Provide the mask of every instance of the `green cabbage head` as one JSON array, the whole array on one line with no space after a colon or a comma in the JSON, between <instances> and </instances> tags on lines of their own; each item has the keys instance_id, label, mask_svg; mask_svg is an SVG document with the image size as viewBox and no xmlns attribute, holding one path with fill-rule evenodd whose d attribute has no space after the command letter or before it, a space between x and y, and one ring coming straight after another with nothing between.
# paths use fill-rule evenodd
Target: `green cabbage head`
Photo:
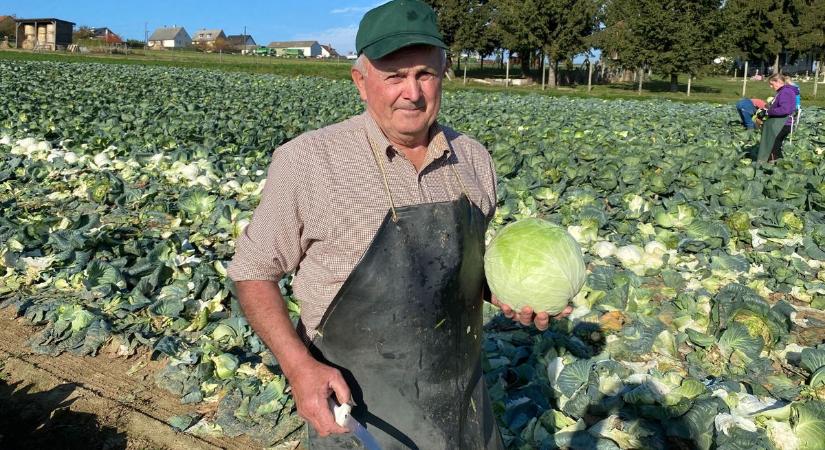
<instances>
[{"instance_id":1,"label":"green cabbage head","mask_svg":"<svg viewBox=\"0 0 825 450\"><path fill-rule=\"evenodd\" d=\"M529 306L536 312L546 311L551 314L556 314L562 311L573 297L579 292L585 281L586 275L582 252L577 242L565 229L552 223L536 218L528 218L510 224L499 230L489 246L485 255L485 273L492 292L500 301L516 309Z\"/></svg>"}]
</instances>

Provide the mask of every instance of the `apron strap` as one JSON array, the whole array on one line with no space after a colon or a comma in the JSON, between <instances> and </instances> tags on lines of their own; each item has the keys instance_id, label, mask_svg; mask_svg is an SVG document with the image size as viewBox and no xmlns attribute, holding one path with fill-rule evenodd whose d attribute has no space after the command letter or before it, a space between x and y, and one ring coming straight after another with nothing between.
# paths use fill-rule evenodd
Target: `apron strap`
<instances>
[{"instance_id":1,"label":"apron strap","mask_svg":"<svg viewBox=\"0 0 825 450\"><path fill-rule=\"evenodd\" d=\"M383 161L378 153L377 146L367 132L367 137L369 141L373 156L378 165L380 172L381 172L385 188L389 199L391 211L392 219L394 223L398 223L398 218L395 207L394 202L388 183L386 172L384 166Z\"/></svg>"},{"instance_id":2,"label":"apron strap","mask_svg":"<svg viewBox=\"0 0 825 450\"><path fill-rule=\"evenodd\" d=\"M461 177L456 169L454 164L449 164L449 165L461 188L462 192L467 199L470 200L470 197L468 191L465 186Z\"/></svg>"},{"instance_id":3,"label":"apron strap","mask_svg":"<svg viewBox=\"0 0 825 450\"><path fill-rule=\"evenodd\" d=\"M367 132L367 136L372 152L373 156L380 170L385 189L389 199L392 218L393 223L398 223L398 217L396 211L393 197L390 190L386 173L383 161L373 140ZM455 164L448 164L459 185L464 196L469 200L470 198L468 191L461 177L455 167Z\"/></svg>"}]
</instances>

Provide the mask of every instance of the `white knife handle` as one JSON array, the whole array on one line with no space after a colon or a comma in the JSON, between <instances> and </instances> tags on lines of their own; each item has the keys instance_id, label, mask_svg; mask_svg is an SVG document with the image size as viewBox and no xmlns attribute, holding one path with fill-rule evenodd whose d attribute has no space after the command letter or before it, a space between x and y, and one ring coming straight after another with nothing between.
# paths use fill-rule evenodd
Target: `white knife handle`
<instances>
[{"instance_id":1,"label":"white knife handle","mask_svg":"<svg viewBox=\"0 0 825 450\"><path fill-rule=\"evenodd\" d=\"M336 401L330 396L328 400L331 409L332 409L335 418L335 422L340 426L346 428L347 418L348 420L351 410L351 405L347 404L338 405Z\"/></svg>"}]
</instances>

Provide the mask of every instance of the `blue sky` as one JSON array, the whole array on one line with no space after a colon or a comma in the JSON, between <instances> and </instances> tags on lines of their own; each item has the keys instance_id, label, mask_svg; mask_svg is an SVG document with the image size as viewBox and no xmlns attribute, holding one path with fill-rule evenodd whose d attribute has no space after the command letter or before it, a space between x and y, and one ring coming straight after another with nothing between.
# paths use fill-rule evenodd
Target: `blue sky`
<instances>
[{"instance_id":1,"label":"blue sky","mask_svg":"<svg viewBox=\"0 0 825 450\"><path fill-rule=\"evenodd\" d=\"M106 26L125 38L144 39L144 24L148 24L149 35L156 27L177 25L184 26L190 35L200 28L221 28L227 34L242 34L245 26L247 31L259 44L265 45L271 41L298 40L316 40L323 44L330 44L343 55L354 50L355 36L359 22L366 11L387 0L338 0L271 1L253 0L230 1L202 0L197 1L187 0L167 1L151 0L129 1L69 1L47 0L3 0L0 4L0 15L13 14L20 18L53 17L74 22L79 26L101 27Z\"/></svg>"}]
</instances>

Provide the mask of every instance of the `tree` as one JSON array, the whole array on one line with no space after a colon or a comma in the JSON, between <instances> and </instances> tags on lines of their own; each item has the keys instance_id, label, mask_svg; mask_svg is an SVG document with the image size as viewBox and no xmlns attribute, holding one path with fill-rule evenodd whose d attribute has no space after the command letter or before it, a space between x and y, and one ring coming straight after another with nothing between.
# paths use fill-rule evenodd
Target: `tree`
<instances>
[{"instance_id":1,"label":"tree","mask_svg":"<svg viewBox=\"0 0 825 450\"><path fill-rule=\"evenodd\" d=\"M464 4L469 2L460 0L424 0L433 8L437 15L437 23L445 43L452 49L455 39L456 32L466 18L466 9Z\"/></svg>"},{"instance_id":2,"label":"tree","mask_svg":"<svg viewBox=\"0 0 825 450\"><path fill-rule=\"evenodd\" d=\"M678 73L696 74L700 68L711 63L723 46L723 41L717 38L723 28L722 13L723 0L611 0L605 5L604 20L605 28L599 32L595 40L607 54L615 56L623 67L641 69L647 66L656 73L670 77L670 91L678 91Z\"/></svg>"},{"instance_id":3,"label":"tree","mask_svg":"<svg viewBox=\"0 0 825 450\"><path fill-rule=\"evenodd\" d=\"M95 35L93 31L90 27L86 26L82 26L74 31L72 37L72 42L76 43L81 40L93 38Z\"/></svg>"},{"instance_id":4,"label":"tree","mask_svg":"<svg viewBox=\"0 0 825 450\"><path fill-rule=\"evenodd\" d=\"M459 65L461 50L476 51L483 57L490 54L499 46L497 37L491 26L491 9L487 0L428 0L427 3L431 5L438 15L438 25L446 44L450 47L453 54L459 56Z\"/></svg>"},{"instance_id":5,"label":"tree","mask_svg":"<svg viewBox=\"0 0 825 450\"><path fill-rule=\"evenodd\" d=\"M0 20L0 40L7 37L11 40L15 39L15 26L16 24L13 16L7 16L4 20Z\"/></svg>"},{"instance_id":6,"label":"tree","mask_svg":"<svg viewBox=\"0 0 825 450\"><path fill-rule=\"evenodd\" d=\"M798 14L798 31L797 38L794 43L795 50L801 53L805 53L810 52L818 62L818 66L820 73L822 70L822 65L825 60L825 0L796 0L795 9ZM815 79L814 88L814 93L816 93L817 84Z\"/></svg>"},{"instance_id":7,"label":"tree","mask_svg":"<svg viewBox=\"0 0 825 450\"><path fill-rule=\"evenodd\" d=\"M517 52L521 60L522 73L525 77L529 77L530 55L545 44L544 37L547 33L544 29L546 22L540 14L542 7L543 0L490 0L492 22L491 26L495 27L500 34L501 43L502 47L508 50Z\"/></svg>"},{"instance_id":8,"label":"tree","mask_svg":"<svg viewBox=\"0 0 825 450\"><path fill-rule=\"evenodd\" d=\"M598 29L600 6L597 0L555 0L542 2L542 10L539 15L544 21L542 37L543 43L541 49L549 58L549 69L548 86L556 87L556 63L565 60L571 60L575 55L583 53L589 49L589 37Z\"/></svg>"},{"instance_id":9,"label":"tree","mask_svg":"<svg viewBox=\"0 0 825 450\"><path fill-rule=\"evenodd\" d=\"M460 55L460 50L465 50L478 53L482 60L487 56L493 53L500 45L500 39L498 35L498 30L492 24L492 7L488 1L471 0L466 2L466 14L464 19L458 28L455 32L455 40L454 47Z\"/></svg>"},{"instance_id":10,"label":"tree","mask_svg":"<svg viewBox=\"0 0 825 450\"><path fill-rule=\"evenodd\" d=\"M729 0L725 6L725 22L729 24L725 34L729 45L736 52L748 59L753 59L763 61L772 61L774 74L779 72L779 56L783 51L792 47L797 40L798 31L796 27L796 23L798 16L793 0Z\"/></svg>"},{"instance_id":11,"label":"tree","mask_svg":"<svg viewBox=\"0 0 825 450\"><path fill-rule=\"evenodd\" d=\"M228 40L222 37L217 37L212 45L212 50L218 52L226 52L232 50L232 46Z\"/></svg>"}]
</instances>

